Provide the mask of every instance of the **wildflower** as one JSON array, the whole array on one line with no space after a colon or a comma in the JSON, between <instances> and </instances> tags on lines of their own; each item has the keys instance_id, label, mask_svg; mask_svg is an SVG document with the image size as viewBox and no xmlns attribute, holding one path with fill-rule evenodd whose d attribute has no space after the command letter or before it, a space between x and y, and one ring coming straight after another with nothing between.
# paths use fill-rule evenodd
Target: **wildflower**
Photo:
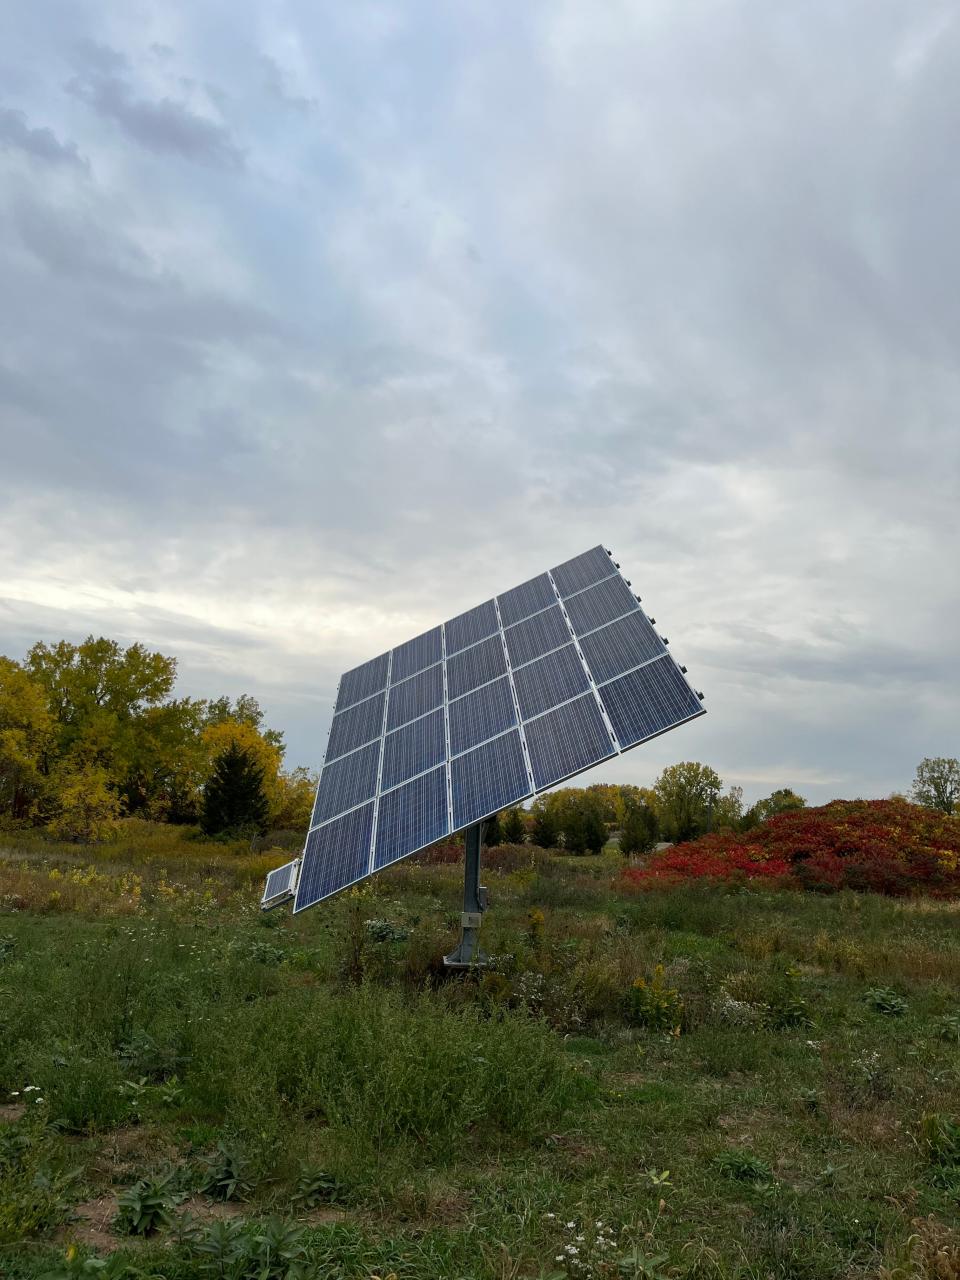
<instances>
[{"instance_id":1,"label":"wildflower","mask_svg":"<svg viewBox=\"0 0 960 1280\"><path fill-rule=\"evenodd\" d=\"M25 1086L23 1092L26 1093L35 1092L39 1091L40 1086Z\"/></svg>"},{"instance_id":2,"label":"wildflower","mask_svg":"<svg viewBox=\"0 0 960 1280\"><path fill-rule=\"evenodd\" d=\"M39 1096L34 1099L34 1102L38 1104L43 1103L44 1099L40 1096Z\"/></svg>"},{"instance_id":3,"label":"wildflower","mask_svg":"<svg viewBox=\"0 0 960 1280\"><path fill-rule=\"evenodd\" d=\"M13 1091L10 1096L15 1097L19 1096L19 1091Z\"/></svg>"}]
</instances>

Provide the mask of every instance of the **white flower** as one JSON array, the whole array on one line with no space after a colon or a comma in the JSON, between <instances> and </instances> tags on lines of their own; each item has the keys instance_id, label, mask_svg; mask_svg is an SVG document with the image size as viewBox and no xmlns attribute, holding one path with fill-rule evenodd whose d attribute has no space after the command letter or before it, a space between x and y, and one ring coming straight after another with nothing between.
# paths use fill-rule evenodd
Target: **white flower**
<instances>
[{"instance_id":1,"label":"white flower","mask_svg":"<svg viewBox=\"0 0 960 1280\"><path fill-rule=\"evenodd\" d=\"M596 1229L602 1229L604 1225L602 1220L596 1220L595 1225Z\"/></svg>"},{"instance_id":2,"label":"white flower","mask_svg":"<svg viewBox=\"0 0 960 1280\"><path fill-rule=\"evenodd\" d=\"M15 1097L19 1096L19 1091L12 1091L11 1095L9 1096Z\"/></svg>"},{"instance_id":3,"label":"white flower","mask_svg":"<svg viewBox=\"0 0 960 1280\"><path fill-rule=\"evenodd\" d=\"M23 1092L26 1093L32 1092L39 1091L39 1086L25 1086Z\"/></svg>"},{"instance_id":4,"label":"white flower","mask_svg":"<svg viewBox=\"0 0 960 1280\"><path fill-rule=\"evenodd\" d=\"M39 1096L33 1100L35 1103L39 1104L43 1102L43 1098Z\"/></svg>"},{"instance_id":5,"label":"white flower","mask_svg":"<svg viewBox=\"0 0 960 1280\"><path fill-rule=\"evenodd\" d=\"M565 1224L568 1229L574 1229L576 1225L575 1221L570 1221Z\"/></svg>"},{"instance_id":6,"label":"white flower","mask_svg":"<svg viewBox=\"0 0 960 1280\"><path fill-rule=\"evenodd\" d=\"M555 1220L556 1214L548 1212L543 1215L545 1219L550 1220Z\"/></svg>"}]
</instances>

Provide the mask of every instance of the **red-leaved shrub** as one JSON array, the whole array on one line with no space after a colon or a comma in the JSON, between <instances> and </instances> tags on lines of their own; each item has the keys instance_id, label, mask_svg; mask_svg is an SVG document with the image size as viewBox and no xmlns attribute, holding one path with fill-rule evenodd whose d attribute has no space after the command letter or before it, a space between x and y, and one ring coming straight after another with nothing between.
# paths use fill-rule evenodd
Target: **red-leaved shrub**
<instances>
[{"instance_id":1,"label":"red-leaved shrub","mask_svg":"<svg viewBox=\"0 0 960 1280\"><path fill-rule=\"evenodd\" d=\"M818 892L833 892L845 888L894 895L921 893L937 896L960 894L960 819L894 798L881 801L836 801L821 807L783 812L745 833L721 832L671 847L653 855L645 867L624 870L621 879L622 888L633 889L681 883L703 878L722 880L762 879Z\"/></svg>"}]
</instances>

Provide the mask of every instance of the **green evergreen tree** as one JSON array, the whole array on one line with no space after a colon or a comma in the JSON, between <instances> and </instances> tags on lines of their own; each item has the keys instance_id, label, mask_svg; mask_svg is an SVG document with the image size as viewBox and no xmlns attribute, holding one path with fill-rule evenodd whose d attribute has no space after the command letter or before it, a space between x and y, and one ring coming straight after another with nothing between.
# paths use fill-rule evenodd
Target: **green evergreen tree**
<instances>
[{"instance_id":1,"label":"green evergreen tree","mask_svg":"<svg viewBox=\"0 0 960 1280\"><path fill-rule=\"evenodd\" d=\"M582 805L572 800L568 800L563 817L563 827L562 831L563 845L567 853L582 854L587 851L587 825L585 820L586 816Z\"/></svg>"},{"instance_id":2,"label":"green evergreen tree","mask_svg":"<svg viewBox=\"0 0 960 1280\"><path fill-rule=\"evenodd\" d=\"M204 789L201 827L206 835L261 833L266 832L269 807L264 788L264 772L251 755L235 744L231 744L215 761L212 773Z\"/></svg>"},{"instance_id":3,"label":"green evergreen tree","mask_svg":"<svg viewBox=\"0 0 960 1280\"><path fill-rule=\"evenodd\" d=\"M634 801L627 806L621 831L620 850L623 855L627 856L648 851L656 844L659 834L658 823L656 815L650 806L641 801Z\"/></svg>"},{"instance_id":4,"label":"green evergreen tree","mask_svg":"<svg viewBox=\"0 0 960 1280\"><path fill-rule=\"evenodd\" d=\"M544 802L536 802L533 808L534 820L531 835L534 844L540 847L549 849L558 847L559 831L553 813Z\"/></svg>"},{"instance_id":5,"label":"green evergreen tree","mask_svg":"<svg viewBox=\"0 0 960 1280\"><path fill-rule=\"evenodd\" d=\"M504 841L509 844L521 844L525 842L526 834L526 828L520 811L516 806L505 811L502 823Z\"/></svg>"},{"instance_id":6,"label":"green evergreen tree","mask_svg":"<svg viewBox=\"0 0 960 1280\"><path fill-rule=\"evenodd\" d=\"M589 792L584 792L582 804L582 823L584 848L590 853L599 854L603 849L607 841L608 833L603 814L603 798Z\"/></svg>"},{"instance_id":7,"label":"green evergreen tree","mask_svg":"<svg viewBox=\"0 0 960 1280\"><path fill-rule=\"evenodd\" d=\"M483 828L483 843L485 847L492 848L500 845L503 841L503 836L501 826L499 812L485 820Z\"/></svg>"}]
</instances>

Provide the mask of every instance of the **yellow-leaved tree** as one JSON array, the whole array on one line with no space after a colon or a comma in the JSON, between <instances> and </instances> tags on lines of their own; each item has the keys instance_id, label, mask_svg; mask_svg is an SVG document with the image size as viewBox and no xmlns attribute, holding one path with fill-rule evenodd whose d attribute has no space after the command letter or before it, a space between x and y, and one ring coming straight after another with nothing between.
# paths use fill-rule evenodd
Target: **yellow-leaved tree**
<instances>
[{"instance_id":1,"label":"yellow-leaved tree","mask_svg":"<svg viewBox=\"0 0 960 1280\"><path fill-rule=\"evenodd\" d=\"M54 725L45 690L19 663L0 655L0 822L32 822L49 789L46 772L53 739Z\"/></svg>"}]
</instances>

